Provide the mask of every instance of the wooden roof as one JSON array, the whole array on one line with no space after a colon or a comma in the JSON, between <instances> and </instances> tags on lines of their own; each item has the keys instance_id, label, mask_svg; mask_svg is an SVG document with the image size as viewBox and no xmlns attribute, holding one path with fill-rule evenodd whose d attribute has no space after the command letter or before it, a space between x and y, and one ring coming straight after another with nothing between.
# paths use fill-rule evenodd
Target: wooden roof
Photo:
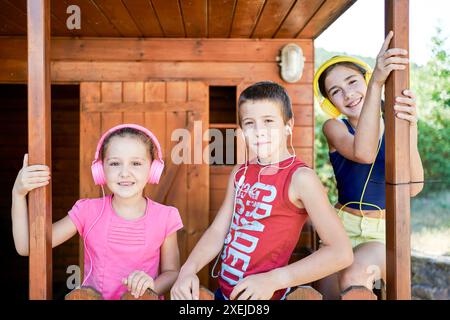
<instances>
[{"instance_id":1,"label":"wooden roof","mask_svg":"<svg viewBox=\"0 0 450 320\"><path fill-rule=\"evenodd\" d=\"M69 0L51 0L51 36L129 37L223 38L315 38L357 0ZM27 28L26 19L26 0L0 0L0 36L15 36L26 35ZM68 5L79 5L81 12L81 30L67 30L66 19L70 16L66 12Z\"/></svg>"}]
</instances>

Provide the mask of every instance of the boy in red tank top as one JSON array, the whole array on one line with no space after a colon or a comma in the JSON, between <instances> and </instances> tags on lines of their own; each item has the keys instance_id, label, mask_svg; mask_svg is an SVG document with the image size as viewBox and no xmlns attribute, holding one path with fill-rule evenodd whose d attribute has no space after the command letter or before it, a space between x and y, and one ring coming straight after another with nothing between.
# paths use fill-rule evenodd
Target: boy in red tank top
<instances>
[{"instance_id":1,"label":"boy in red tank top","mask_svg":"<svg viewBox=\"0 0 450 320\"><path fill-rule=\"evenodd\" d=\"M250 300L263 299L283 299L292 287L315 281L349 266L353 260L351 245L317 175L293 154L288 151L287 138L292 142L293 115L290 99L283 87L273 82L259 82L245 89L239 97L239 121L249 153L253 154L252 159L241 165L237 165L230 176L224 201L213 222L200 239L183 266L171 291L171 299L199 299L199 280L196 274L220 253L219 288L216 293L216 299ZM305 258L292 264L287 264L299 238L304 222L309 216L324 245L317 251Z\"/></svg>"}]
</instances>

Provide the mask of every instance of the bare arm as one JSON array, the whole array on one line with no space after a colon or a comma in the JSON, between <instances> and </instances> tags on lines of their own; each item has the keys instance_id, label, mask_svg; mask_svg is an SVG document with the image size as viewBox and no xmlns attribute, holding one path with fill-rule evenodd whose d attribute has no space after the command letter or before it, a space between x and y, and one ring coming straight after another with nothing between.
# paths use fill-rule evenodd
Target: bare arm
<instances>
[{"instance_id":1,"label":"bare arm","mask_svg":"<svg viewBox=\"0 0 450 320\"><path fill-rule=\"evenodd\" d=\"M424 181L424 172L422 163L418 148L418 139L417 114L415 96L413 92L409 90L403 90L403 97L396 97L396 105L393 107L398 118L406 120L410 122L410 180L413 182L417 182ZM410 193L411 197L416 196L423 189L424 183L412 183L410 186Z\"/></svg>"},{"instance_id":2,"label":"bare arm","mask_svg":"<svg viewBox=\"0 0 450 320\"><path fill-rule=\"evenodd\" d=\"M36 165L28 166L28 156L27 153L24 157L23 167L19 172L12 191L12 204L11 213L13 234L14 242L16 250L21 256L29 256L29 239L28 212L26 196L33 189L46 186L50 180L50 172L48 167L44 165ZM57 246L70 238L77 233L76 227L68 216L52 224L52 247Z\"/></svg>"},{"instance_id":3,"label":"bare arm","mask_svg":"<svg viewBox=\"0 0 450 320\"><path fill-rule=\"evenodd\" d=\"M230 175L224 201L213 222L204 233L192 251L184 264L181 268L178 278L171 291L171 295L172 299L198 299L199 286L198 277L195 276L201 269L218 255L223 247L224 241L230 226L234 207L234 198L235 194L234 179L238 166L236 166Z\"/></svg>"},{"instance_id":4,"label":"bare arm","mask_svg":"<svg viewBox=\"0 0 450 320\"><path fill-rule=\"evenodd\" d=\"M351 244L340 221L328 200L326 193L319 179L312 169L304 168L299 168L293 176L291 185L295 190L297 196L307 211L312 222L322 241L321 248L305 258L284 267L278 268L265 273L248 276L236 285L229 297L233 300L241 291L245 291L237 299L269 299L276 290L282 289L315 281L345 268L353 262L353 254Z\"/></svg>"},{"instance_id":5,"label":"bare arm","mask_svg":"<svg viewBox=\"0 0 450 320\"><path fill-rule=\"evenodd\" d=\"M322 242L321 248L305 258L283 268L274 270L274 275L278 280L280 288L285 288L311 282L322 278L343 269L348 266L353 262L353 253L350 241L334 209L328 200L326 192L318 177L313 170L306 168L299 168L293 176L293 186L297 192L298 198L303 204Z\"/></svg>"},{"instance_id":6,"label":"bare arm","mask_svg":"<svg viewBox=\"0 0 450 320\"><path fill-rule=\"evenodd\" d=\"M177 278L180 267L180 257L178 245L177 240L177 231L168 236L165 240L161 248L161 266L160 264L161 271L160 275L155 279L155 290L158 294L162 294L168 291L171 287Z\"/></svg>"}]
</instances>

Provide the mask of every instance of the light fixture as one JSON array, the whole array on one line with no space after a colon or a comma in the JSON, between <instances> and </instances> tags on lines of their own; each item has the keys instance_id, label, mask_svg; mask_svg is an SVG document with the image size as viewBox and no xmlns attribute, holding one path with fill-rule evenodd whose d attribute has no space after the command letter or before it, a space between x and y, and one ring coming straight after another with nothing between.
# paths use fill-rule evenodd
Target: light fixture
<instances>
[{"instance_id":1,"label":"light fixture","mask_svg":"<svg viewBox=\"0 0 450 320\"><path fill-rule=\"evenodd\" d=\"M294 83L300 80L303 72L305 58L304 58L302 49L296 44L291 43L284 46L281 50L281 54L276 59L279 63L281 70L281 78L285 81L290 83Z\"/></svg>"}]
</instances>

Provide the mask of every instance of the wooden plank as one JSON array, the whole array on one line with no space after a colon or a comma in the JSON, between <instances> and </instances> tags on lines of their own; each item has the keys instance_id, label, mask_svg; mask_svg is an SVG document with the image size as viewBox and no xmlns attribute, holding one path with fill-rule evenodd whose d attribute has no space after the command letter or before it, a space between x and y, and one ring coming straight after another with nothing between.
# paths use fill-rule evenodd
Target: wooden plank
<instances>
[{"instance_id":1,"label":"wooden plank","mask_svg":"<svg viewBox=\"0 0 450 320\"><path fill-rule=\"evenodd\" d=\"M294 126L292 139L294 147L312 147L314 143L314 127L306 127Z\"/></svg>"},{"instance_id":2,"label":"wooden plank","mask_svg":"<svg viewBox=\"0 0 450 320\"><path fill-rule=\"evenodd\" d=\"M166 98L166 83L161 81L159 82L155 81L151 81L149 82L145 82L144 87L144 98L145 102L164 102Z\"/></svg>"},{"instance_id":3,"label":"wooden plank","mask_svg":"<svg viewBox=\"0 0 450 320\"><path fill-rule=\"evenodd\" d=\"M305 27L297 34L296 38L301 38L314 39L320 35L324 31L339 17L352 5L357 1L355 0L325 0L323 3L315 13L313 17L309 20Z\"/></svg>"},{"instance_id":4,"label":"wooden plank","mask_svg":"<svg viewBox=\"0 0 450 320\"><path fill-rule=\"evenodd\" d=\"M156 0L152 0L153 7L158 18L163 31L165 37L184 37L186 36L182 19L182 16L178 1Z\"/></svg>"},{"instance_id":5,"label":"wooden plank","mask_svg":"<svg viewBox=\"0 0 450 320\"><path fill-rule=\"evenodd\" d=\"M311 40L305 39L294 39L290 40L282 39L171 39L103 38L52 38L51 61L62 60L91 61L210 61L233 62L259 62L274 61L281 48L289 42L295 43L301 47L307 61L313 61L313 45ZM26 37L0 37L0 59L19 59L27 60ZM105 48L114 48L114 50L105 50Z\"/></svg>"},{"instance_id":6,"label":"wooden plank","mask_svg":"<svg viewBox=\"0 0 450 320\"><path fill-rule=\"evenodd\" d=\"M111 23L119 32L121 36L128 37L138 37L142 36L142 34L134 22L135 21L131 18L127 9L124 5L121 0L94 0L94 2L99 9L106 15L108 19Z\"/></svg>"},{"instance_id":7,"label":"wooden plank","mask_svg":"<svg viewBox=\"0 0 450 320\"><path fill-rule=\"evenodd\" d=\"M82 13L82 29L85 23L93 28L99 36L106 37L115 37L120 36L119 32L116 28L108 19L105 15L93 1L89 0L77 0L76 3L79 6ZM72 0L70 4L75 4Z\"/></svg>"},{"instance_id":8,"label":"wooden plank","mask_svg":"<svg viewBox=\"0 0 450 320\"><path fill-rule=\"evenodd\" d=\"M253 0L249 1L237 1L235 11L234 17L231 29L230 37L245 38L249 38L252 33L255 26L264 6L265 0Z\"/></svg>"},{"instance_id":9,"label":"wooden plank","mask_svg":"<svg viewBox=\"0 0 450 320\"><path fill-rule=\"evenodd\" d=\"M183 102L187 101L187 83L184 81L172 81L167 83L166 88L166 93L167 101L170 102Z\"/></svg>"},{"instance_id":10,"label":"wooden plank","mask_svg":"<svg viewBox=\"0 0 450 320\"><path fill-rule=\"evenodd\" d=\"M71 62L73 61L61 62L52 62L52 81L74 82L81 81L113 81L119 79L126 81L145 81L151 79L157 80L159 79L174 80L182 78L188 78L194 80L199 80L216 79L220 77L224 79L245 79L250 82L260 81L262 79L274 81L285 84L280 78L279 73L279 68L276 62L256 63L233 63L211 62L142 62ZM313 67L311 63L305 63L305 74L298 84L304 84L311 83L312 77L311 68ZM8 80L9 75L5 76ZM0 74L0 79L3 78Z\"/></svg>"},{"instance_id":11,"label":"wooden plank","mask_svg":"<svg viewBox=\"0 0 450 320\"><path fill-rule=\"evenodd\" d=\"M207 4L207 0L180 0L180 4L183 17L184 25L186 32L186 36L192 38L198 37L199 38L203 38L207 37L207 10L208 6Z\"/></svg>"},{"instance_id":12,"label":"wooden plank","mask_svg":"<svg viewBox=\"0 0 450 320\"><path fill-rule=\"evenodd\" d=\"M372 291L367 288L363 286L351 286L343 291L341 294L341 300L377 300L376 296Z\"/></svg>"},{"instance_id":13,"label":"wooden plank","mask_svg":"<svg viewBox=\"0 0 450 320\"><path fill-rule=\"evenodd\" d=\"M293 105L294 121L295 125L302 126L313 126L314 124L314 112L312 104L310 105L305 105L295 104Z\"/></svg>"},{"instance_id":14,"label":"wooden plank","mask_svg":"<svg viewBox=\"0 0 450 320\"><path fill-rule=\"evenodd\" d=\"M27 0L28 59L28 141L29 165L40 164L47 164L51 169L51 117L50 66L50 0ZM29 232L29 299L34 300L52 298L52 246L51 242L52 236L52 190L50 182L48 186L32 190L28 196Z\"/></svg>"},{"instance_id":15,"label":"wooden plank","mask_svg":"<svg viewBox=\"0 0 450 320\"><path fill-rule=\"evenodd\" d=\"M84 82L80 83L80 102L83 103L87 103L94 102L96 103L101 101L101 83L99 82Z\"/></svg>"},{"instance_id":16,"label":"wooden plank","mask_svg":"<svg viewBox=\"0 0 450 320\"><path fill-rule=\"evenodd\" d=\"M124 0L123 3L132 18L144 37L162 37L163 33L157 17L153 8L150 1L134 0Z\"/></svg>"},{"instance_id":17,"label":"wooden plank","mask_svg":"<svg viewBox=\"0 0 450 320\"><path fill-rule=\"evenodd\" d=\"M101 93L102 101L103 103L116 102L122 102L122 82L116 82L102 82L101 85Z\"/></svg>"},{"instance_id":18,"label":"wooden plank","mask_svg":"<svg viewBox=\"0 0 450 320\"><path fill-rule=\"evenodd\" d=\"M297 1L289 0L266 0L266 3L262 12L260 16L257 24L251 36L253 38L272 38L275 34L279 27L282 23L289 12L292 6Z\"/></svg>"},{"instance_id":19,"label":"wooden plank","mask_svg":"<svg viewBox=\"0 0 450 320\"><path fill-rule=\"evenodd\" d=\"M123 123L127 123L136 124L143 126L145 126L145 123L144 112L127 112L123 114Z\"/></svg>"},{"instance_id":20,"label":"wooden plank","mask_svg":"<svg viewBox=\"0 0 450 320\"><path fill-rule=\"evenodd\" d=\"M5 15L4 12L0 12L0 32L3 33L10 35L21 35L26 34L27 29L26 28L26 23L22 25L17 21L9 16Z\"/></svg>"},{"instance_id":21,"label":"wooden plank","mask_svg":"<svg viewBox=\"0 0 450 320\"><path fill-rule=\"evenodd\" d=\"M167 197L165 204L174 206L178 209L184 226L188 225L190 216L187 210L187 174L186 165L180 163L180 167L174 181L173 186ZM173 162L170 152L174 146L179 142L177 141L171 141L171 136L174 130L180 128L186 128L186 112L166 112L166 139L168 151L167 158L166 156L167 162ZM182 241L180 244L180 258L182 264L184 262L190 252L186 248L189 236L186 232L185 237L181 234L180 235Z\"/></svg>"},{"instance_id":22,"label":"wooden plank","mask_svg":"<svg viewBox=\"0 0 450 320\"><path fill-rule=\"evenodd\" d=\"M144 100L144 83L142 82L138 82L135 81L131 82L124 82L123 85L123 101L126 102L143 102Z\"/></svg>"},{"instance_id":23,"label":"wooden plank","mask_svg":"<svg viewBox=\"0 0 450 320\"><path fill-rule=\"evenodd\" d=\"M325 0L301 0L296 2L290 11L288 15L274 36L274 38L293 38L303 29L306 24L313 16Z\"/></svg>"},{"instance_id":24,"label":"wooden plank","mask_svg":"<svg viewBox=\"0 0 450 320\"><path fill-rule=\"evenodd\" d=\"M188 98L187 96L188 101L199 101L203 103L208 103L209 95L209 87L204 82L196 81L189 81L187 85L188 85L187 90Z\"/></svg>"},{"instance_id":25,"label":"wooden plank","mask_svg":"<svg viewBox=\"0 0 450 320\"><path fill-rule=\"evenodd\" d=\"M155 191L152 195L152 200L153 200L159 203L164 203L170 190L173 185L175 178L178 173L179 165L176 165L169 161L165 167L164 173L161 178L159 185L155 190Z\"/></svg>"},{"instance_id":26,"label":"wooden plank","mask_svg":"<svg viewBox=\"0 0 450 320\"><path fill-rule=\"evenodd\" d=\"M209 224L208 214L209 208L209 166L203 162L203 152L208 148L208 142L203 140L203 133L208 129L209 117L208 101L205 99L203 102L203 109L200 111L191 111L187 113L189 117L188 121L195 123L191 132L193 150L192 155L192 164L188 164L188 171L187 175L188 179L187 191L188 205L188 211L190 215L189 224L187 229L189 233L199 230L203 230L207 228ZM208 87L200 83L196 85L195 82L189 82L189 97L193 98L196 97L207 96Z\"/></svg>"},{"instance_id":27,"label":"wooden plank","mask_svg":"<svg viewBox=\"0 0 450 320\"><path fill-rule=\"evenodd\" d=\"M305 147L294 147L295 153L296 151L296 156L301 160L307 164L310 168L314 168L314 152L312 147L309 148ZM291 152L291 150L289 147L289 151Z\"/></svg>"},{"instance_id":28,"label":"wooden plank","mask_svg":"<svg viewBox=\"0 0 450 320\"><path fill-rule=\"evenodd\" d=\"M82 112L104 112L112 110L123 112L164 112L162 111L171 112L177 112L191 110L200 110L202 105L197 102L193 101L194 102L188 102L185 104L178 102L146 102L142 103L136 102L112 102L90 103L82 103Z\"/></svg>"},{"instance_id":29,"label":"wooden plank","mask_svg":"<svg viewBox=\"0 0 450 320\"><path fill-rule=\"evenodd\" d=\"M19 25L21 31L25 30L26 32L27 24L27 3L25 0L22 4L22 8L18 8L17 5L18 3L13 4L8 1L4 0L0 0L0 5L4 14L9 17L13 18L15 22L15 24ZM23 34L27 34L25 31Z\"/></svg>"},{"instance_id":30,"label":"wooden plank","mask_svg":"<svg viewBox=\"0 0 450 320\"><path fill-rule=\"evenodd\" d=\"M100 113L86 113L80 112L80 170L79 174L80 178L80 191L79 189L80 198L93 197L97 197L101 195L100 189L94 183L91 172L91 164L94 159L95 151L98 141L101 135L101 125L100 127L101 120Z\"/></svg>"},{"instance_id":31,"label":"wooden plank","mask_svg":"<svg viewBox=\"0 0 450 320\"><path fill-rule=\"evenodd\" d=\"M102 134L113 127L121 124L124 123L123 117L123 113L121 112L101 112L101 134ZM97 136L97 142L100 138L100 136Z\"/></svg>"},{"instance_id":32,"label":"wooden plank","mask_svg":"<svg viewBox=\"0 0 450 320\"><path fill-rule=\"evenodd\" d=\"M215 174L211 172L210 173L210 189L215 189L226 190L227 184L229 179L229 175L221 174Z\"/></svg>"},{"instance_id":33,"label":"wooden plank","mask_svg":"<svg viewBox=\"0 0 450 320\"><path fill-rule=\"evenodd\" d=\"M401 91L409 87L409 68L401 71L393 71L387 80L385 88L386 124L385 134L386 148L386 240L387 296L388 300L411 300L410 227L410 171L410 126L408 121L399 119L394 114L395 97L402 95ZM409 0L404 0L393 1L385 0L385 35L391 30L395 32L390 44L390 48L401 48L409 50Z\"/></svg>"},{"instance_id":34,"label":"wooden plank","mask_svg":"<svg viewBox=\"0 0 450 320\"><path fill-rule=\"evenodd\" d=\"M208 37L211 38L215 37L218 38L226 38L229 36L233 19L234 12L237 0L209 0L208 3Z\"/></svg>"},{"instance_id":35,"label":"wooden plank","mask_svg":"<svg viewBox=\"0 0 450 320\"><path fill-rule=\"evenodd\" d=\"M310 286L299 286L292 292L287 295L286 300L322 300L322 296L320 293Z\"/></svg>"}]
</instances>

